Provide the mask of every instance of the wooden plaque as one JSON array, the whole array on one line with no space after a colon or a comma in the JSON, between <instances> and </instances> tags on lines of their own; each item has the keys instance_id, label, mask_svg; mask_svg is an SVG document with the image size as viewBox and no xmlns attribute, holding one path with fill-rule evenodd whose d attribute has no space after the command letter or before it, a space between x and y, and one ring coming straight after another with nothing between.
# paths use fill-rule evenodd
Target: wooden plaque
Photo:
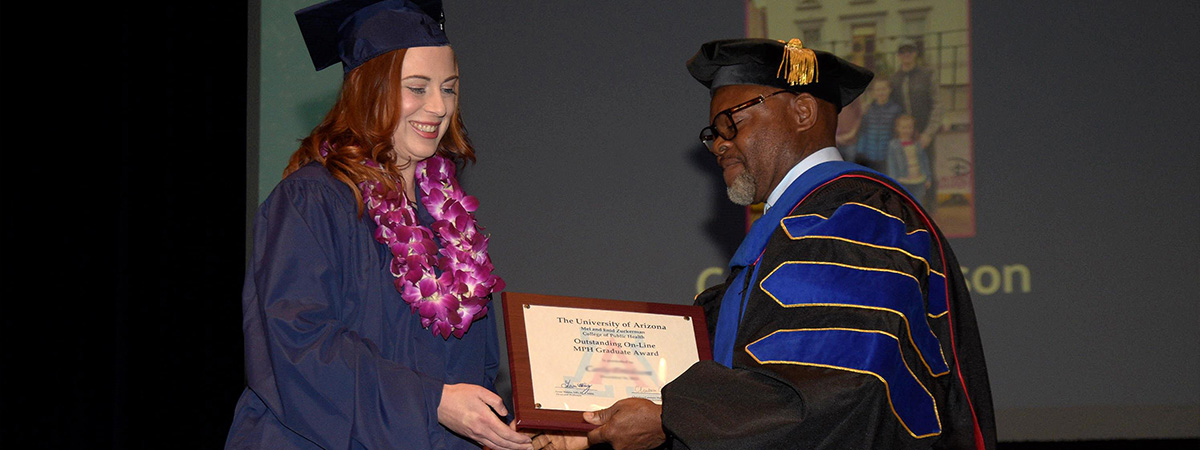
<instances>
[{"instance_id":1,"label":"wooden plaque","mask_svg":"<svg viewBox=\"0 0 1200 450\"><path fill-rule=\"evenodd\" d=\"M661 388L699 360L712 360L703 310L695 306L503 292L502 296L516 427L522 430L554 430L587 431L595 427L583 420L582 412L602 409L623 398L638 397L661 403Z\"/></svg>"}]
</instances>

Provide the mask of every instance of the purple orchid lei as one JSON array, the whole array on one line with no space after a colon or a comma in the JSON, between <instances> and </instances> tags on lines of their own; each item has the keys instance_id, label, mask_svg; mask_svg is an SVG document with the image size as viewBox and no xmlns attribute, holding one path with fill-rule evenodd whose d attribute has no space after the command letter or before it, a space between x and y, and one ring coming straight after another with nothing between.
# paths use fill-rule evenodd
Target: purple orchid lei
<instances>
[{"instance_id":1,"label":"purple orchid lei","mask_svg":"<svg viewBox=\"0 0 1200 450\"><path fill-rule=\"evenodd\" d=\"M420 318L421 325L435 334L447 339L450 335L460 338L467 332L473 322L488 313L489 294L503 290L505 284L502 279L492 274L493 266L487 251L488 236L480 233L473 213L479 206L478 198L464 194L456 179L454 163L439 155L435 155L415 164L415 185L421 191L421 201L435 220L429 228L422 226L417 219L415 209L400 190L388 189L375 181L359 182L366 208L377 225L375 240L388 246L393 256L390 267L396 289ZM378 168L378 163L367 160L363 164ZM322 154L327 153L327 147L322 145ZM439 276L434 267L441 271Z\"/></svg>"}]
</instances>

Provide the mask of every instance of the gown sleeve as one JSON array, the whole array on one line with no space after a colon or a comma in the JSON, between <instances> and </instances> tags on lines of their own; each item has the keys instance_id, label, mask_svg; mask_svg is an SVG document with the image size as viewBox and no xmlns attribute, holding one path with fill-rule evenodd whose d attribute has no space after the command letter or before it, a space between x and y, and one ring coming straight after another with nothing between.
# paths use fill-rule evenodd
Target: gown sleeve
<instances>
[{"instance_id":1,"label":"gown sleeve","mask_svg":"<svg viewBox=\"0 0 1200 450\"><path fill-rule=\"evenodd\" d=\"M285 180L263 207L256 221L254 253L250 269L252 282L248 281L243 295L247 348L248 384L284 426L322 448L426 448L437 426L437 412L443 381L400 364L381 355L380 345L346 325L348 319L374 313L364 288L358 284L372 257L364 254L370 247L356 240L365 238L357 226L358 215L348 191L339 192L327 183L308 180Z\"/></svg>"},{"instance_id":2,"label":"gown sleeve","mask_svg":"<svg viewBox=\"0 0 1200 450\"><path fill-rule=\"evenodd\" d=\"M489 337L485 343L485 363L484 367L485 375L485 382L484 387L493 392L496 392L496 381L499 374L500 366L500 360L495 320L490 313L488 316L481 320L482 324L486 326L486 332L482 333L485 337ZM489 302L492 306L498 303L492 303L489 296ZM511 419L511 410L509 416Z\"/></svg>"},{"instance_id":3,"label":"gown sleeve","mask_svg":"<svg viewBox=\"0 0 1200 450\"><path fill-rule=\"evenodd\" d=\"M930 448L943 428L939 415L951 379L941 347L949 343L926 306L929 289L930 234L912 220L913 210L897 196L870 186L854 186L833 191L851 194L854 198L812 196L817 206L784 219L771 238L760 260L737 334L732 369L712 361L701 361L663 388L663 425L676 448L705 449L807 448Z\"/></svg>"}]
</instances>

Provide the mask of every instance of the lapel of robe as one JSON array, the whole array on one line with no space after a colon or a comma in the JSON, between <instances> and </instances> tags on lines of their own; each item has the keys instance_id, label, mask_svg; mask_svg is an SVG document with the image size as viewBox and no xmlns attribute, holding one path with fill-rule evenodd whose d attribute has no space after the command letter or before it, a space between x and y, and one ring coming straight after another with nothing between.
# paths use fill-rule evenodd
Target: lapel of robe
<instances>
[{"instance_id":1,"label":"lapel of robe","mask_svg":"<svg viewBox=\"0 0 1200 450\"><path fill-rule=\"evenodd\" d=\"M757 280L757 264L771 235L779 228L781 220L792 212L813 190L831 180L849 172L870 170L859 165L843 161L830 161L812 167L799 176L786 190L773 207L768 210L755 222L735 253L729 264L730 272L738 274L730 283L721 301L713 343L713 356L716 361L727 367L732 367L735 340L748 293L752 288L751 280Z\"/></svg>"}]
</instances>

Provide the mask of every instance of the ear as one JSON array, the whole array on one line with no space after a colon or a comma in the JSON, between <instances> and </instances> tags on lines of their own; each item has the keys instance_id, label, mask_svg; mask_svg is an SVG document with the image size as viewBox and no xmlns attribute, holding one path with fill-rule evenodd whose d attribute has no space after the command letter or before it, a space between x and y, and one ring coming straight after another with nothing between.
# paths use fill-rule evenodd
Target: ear
<instances>
[{"instance_id":1,"label":"ear","mask_svg":"<svg viewBox=\"0 0 1200 450\"><path fill-rule=\"evenodd\" d=\"M790 105L798 132L804 132L814 127L817 122L818 114L818 102L810 93L802 93L795 96Z\"/></svg>"}]
</instances>

